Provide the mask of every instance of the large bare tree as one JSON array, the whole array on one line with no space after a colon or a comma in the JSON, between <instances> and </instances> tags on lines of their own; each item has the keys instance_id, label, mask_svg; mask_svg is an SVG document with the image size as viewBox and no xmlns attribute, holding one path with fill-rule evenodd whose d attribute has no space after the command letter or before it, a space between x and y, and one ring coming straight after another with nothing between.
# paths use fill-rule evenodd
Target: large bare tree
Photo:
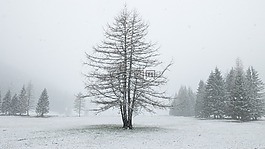
<instances>
[{"instance_id":1,"label":"large bare tree","mask_svg":"<svg viewBox=\"0 0 265 149\"><path fill-rule=\"evenodd\" d=\"M145 110L149 112L154 112L154 108L166 108L168 105L168 99L170 98L165 95L165 91L161 91L161 86L166 84L167 80L164 76L165 71L170 67L171 63L163 68L160 72L158 69L162 64L158 59L159 54L158 52L158 48L151 42L146 41L148 30L148 24L145 23L136 11L128 11L126 6L115 19L112 25L108 25L104 32L105 38L102 43L94 47L94 53L90 54L86 53L87 61L84 63L89 67L88 72L85 72L86 82L86 88L89 94L85 97L90 97L94 103L100 105L98 109L94 109L99 112L107 110L111 108L119 108L122 118L123 124L123 128L128 129L132 129L132 123L133 113Z\"/></svg>"}]
</instances>

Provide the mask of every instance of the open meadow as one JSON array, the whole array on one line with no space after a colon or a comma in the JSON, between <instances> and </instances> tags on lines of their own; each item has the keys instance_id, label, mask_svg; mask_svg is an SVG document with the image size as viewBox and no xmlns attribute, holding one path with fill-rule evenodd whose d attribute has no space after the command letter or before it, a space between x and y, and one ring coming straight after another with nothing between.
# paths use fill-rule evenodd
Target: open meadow
<instances>
[{"instance_id":1,"label":"open meadow","mask_svg":"<svg viewBox=\"0 0 265 149\"><path fill-rule=\"evenodd\" d=\"M186 149L187 148L208 148L245 149L260 149L265 148L265 122L264 120L242 123L237 121L227 120L199 120L194 118L165 116L152 116L139 116L134 119L134 130L123 130L121 127L121 121L119 116L101 116L79 117L49 117L45 118L27 117L18 117L0 116L0 149L6 149L47 148L51 149L62 148L76 149L81 148L87 148L91 149L96 148L161 148L165 149L170 148Z\"/></svg>"}]
</instances>

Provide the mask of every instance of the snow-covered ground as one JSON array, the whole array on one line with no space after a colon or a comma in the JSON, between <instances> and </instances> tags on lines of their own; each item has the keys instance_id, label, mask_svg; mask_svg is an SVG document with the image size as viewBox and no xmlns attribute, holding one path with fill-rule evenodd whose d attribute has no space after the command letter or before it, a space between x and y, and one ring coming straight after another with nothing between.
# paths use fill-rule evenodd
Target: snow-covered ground
<instances>
[{"instance_id":1,"label":"snow-covered ground","mask_svg":"<svg viewBox=\"0 0 265 149\"><path fill-rule=\"evenodd\" d=\"M69 149L80 148L90 149L97 148L101 148L105 149L112 148L118 149L119 148L146 148L150 149L159 148L165 149L168 148L172 149L201 148L205 149L206 148L214 149L218 148L235 149L235 148L242 149L253 149L257 148L260 149L265 148L265 120L260 121L243 123L225 120L199 120L192 118L165 116L152 116L139 116L134 118L135 130L124 130L120 128L121 124L120 116L105 116L75 117L52 117L46 118L24 117L10 117L0 116L0 149L48 148L51 149L56 148L60 149L69 148Z\"/></svg>"}]
</instances>

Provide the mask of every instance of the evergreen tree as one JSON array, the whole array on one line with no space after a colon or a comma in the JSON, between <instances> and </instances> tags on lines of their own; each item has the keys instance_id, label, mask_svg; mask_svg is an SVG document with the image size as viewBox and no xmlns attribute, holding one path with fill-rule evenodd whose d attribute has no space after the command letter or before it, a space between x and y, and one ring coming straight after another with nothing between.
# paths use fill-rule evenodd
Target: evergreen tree
<instances>
[{"instance_id":1,"label":"evergreen tree","mask_svg":"<svg viewBox=\"0 0 265 149\"><path fill-rule=\"evenodd\" d=\"M19 101L17 95L18 94L15 94L12 99L11 101L10 110L12 115L15 115L20 112L19 105Z\"/></svg>"},{"instance_id":2,"label":"evergreen tree","mask_svg":"<svg viewBox=\"0 0 265 149\"><path fill-rule=\"evenodd\" d=\"M205 113L206 117L208 117L212 115L215 118L221 118L224 116L225 112L225 100L226 96L225 91L225 84L220 71L218 68L215 68L215 72L211 72L211 73L207 82L205 94L205 100L206 102L204 104Z\"/></svg>"},{"instance_id":3,"label":"evergreen tree","mask_svg":"<svg viewBox=\"0 0 265 149\"><path fill-rule=\"evenodd\" d=\"M250 112L249 110L252 119L254 120L258 120L256 119L259 118L264 115L265 111L265 108L263 94L264 86L263 82L259 79L258 74L258 73L253 67L249 67L247 70L246 75L246 81L247 83L248 93L247 93L250 104Z\"/></svg>"},{"instance_id":4,"label":"evergreen tree","mask_svg":"<svg viewBox=\"0 0 265 149\"><path fill-rule=\"evenodd\" d=\"M27 95L26 90L24 84L19 95L19 105L20 115L25 114L27 111Z\"/></svg>"},{"instance_id":5,"label":"evergreen tree","mask_svg":"<svg viewBox=\"0 0 265 149\"><path fill-rule=\"evenodd\" d=\"M223 118L223 117L225 114L225 102L226 98L225 83L220 71L217 67L215 70L214 76L215 74L215 91L216 91L215 95L215 99L216 103L215 101L214 106L215 111L214 112L214 116L215 114L217 118Z\"/></svg>"},{"instance_id":6,"label":"evergreen tree","mask_svg":"<svg viewBox=\"0 0 265 149\"><path fill-rule=\"evenodd\" d=\"M246 80L241 61L237 60L237 65L235 69L235 78L233 87L231 91L231 98L230 105L232 113L231 115L233 119L239 119L244 121L249 120L250 120L251 117L250 112L251 105L250 100L248 95L248 91L247 87Z\"/></svg>"},{"instance_id":7,"label":"evergreen tree","mask_svg":"<svg viewBox=\"0 0 265 149\"><path fill-rule=\"evenodd\" d=\"M233 100L232 91L235 85L235 73L236 75L234 68L232 68L226 77L225 85L226 91L226 97L227 95L226 102L226 114L224 115L231 117L235 119L236 115L234 115L233 108Z\"/></svg>"},{"instance_id":8,"label":"evergreen tree","mask_svg":"<svg viewBox=\"0 0 265 149\"><path fill-rule=\"evenodd\" d=\"M192 90L189 86L188 91L188 100L189 98L188 102L189 100L188 107L190 107L189 114L189 116L194 116L195 114L195 107L196 95Z\"/></svg>"},{"instance_id":9,"label":"evergreen tree","mask_svg":"<svg viewBox=\"0 0 265 149\"><path fill-rule=\"evenodd\" d=\"M43 117L44 115L45 114L49 112L49 98L47 92L47 91L48 90L44 89L39 99L37 104L36 111L37 115Z\"/></svg>"},{"instance_id":10,"label":"evergreen tree","mask_svg":"<svg viewBox=\"0 0 265 149\"><path fill-rule=\"evenodd\" d=\"M179 89L176 99L175 112L175 116L188 116L188 101L187 88L183 86Z\"/></svg>"},{"instance_id":11,"label":"evergreen tree","mask_svg":"<svg viewBox=\"0 0 265 149\"><path fill-rule=\"evenodd\" d=\"M169 115L171 115L175 116L176 114L175 115L177 108L178 105L177 100L177 93L175 93L175 95L171 104L171 107L169 111Z\"/></svg>"},{"instance_id":12,"label":"evergreen tree","mask_svg":"<svg viewBox=\"0 0 265 149\"><path fill-rule=\"evenodd\" d=\"M246 103L249 101L247 97L248 97L247 94L245 80L244 74L240 71L237 71L237 73L235 79L235 86L232 93L233 97L234 105L233 103L234 109L235 115L236 115L238 119L246 119L246 118L251 115L247 115L247 111L250 110L246 108L250 108L250 103Z\"/></svg>"},{"instance_id":13,"label":"evergreen tree","mask_svg":"<svg viewBox=\"0 0 265 149\"><path fill-rule=\"evenodd\" d=\"M202 118L206 116L203 115L203 106L205 94L205 84L202 80L199 82L199 86L197 90L196 100L195 107L195 116L198 117Z\"/></svg>"},{"instance_id":14,"label":"evergreen tree","mask_svg":"<svg viewBox=\"0 0 265 149\"><path fill-rule=\"evenodd\" d=\"M26 89L26 94L27 98L26 103L26 110L27 116L29 116L29 112L34 106L33 107L34 102L32 98L33 98L33 86L31 82L29 82Z\"/></svg>"},{"instance_id":15,"label":"evergreen tree","mask_svg":"<svg viewBox=\"0 0 265 149\"><path fill-rule=\"evenodd\" d=\"M203 114L205 118L209 118L212 114L214 110L213 104L215 99L214 98L215 95L214 86L215 81L214 74L215 73L211 72L207 81L205 88L205 95L204 99L205 97L203 104Z\"/></svg>"},{"instance_id":16,"label":"evergreen tree","mask_svg":"<svg viewBox=\"0 0 265 149\"><path fill-rule=\"evenodd\" d=\"M179 90L177 95L172 103L172 108L170 110L170 115L179 116L193 116L194 114L195 95L192 91L191 89L188 89L184 86L182 86Z\"/></svg>"},{"instance_id":17,"label":"evergreen tree","mask_svg":"<svg viewBox=\"0 0 265 149\"><path fill-rule=\"evenodd\" d=\"M2 109L2 113L7 114L5 115L10 114L10 110L11 98L11 92L12 91L8 90L4 98L3 97Z\"/></svg>"},{"instance_id":18,"label":"evergreen tree","mask_svg":"<svg viewBox=\"0 0 265 149\"><path fill-rule=\"evenodd\" d=\"M81 112L85 110L85 99L83 97L82 93L79 93L76 97L75 101L74 102L74 109L78 114L79 118L80 116Z\"/></svg>"}]
</instances>

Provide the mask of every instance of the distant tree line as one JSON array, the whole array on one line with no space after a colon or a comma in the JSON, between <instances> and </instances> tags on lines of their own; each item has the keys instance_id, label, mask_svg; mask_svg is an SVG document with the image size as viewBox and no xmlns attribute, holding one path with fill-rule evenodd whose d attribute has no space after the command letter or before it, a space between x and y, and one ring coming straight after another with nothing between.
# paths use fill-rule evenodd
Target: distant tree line
<instances>
[{"instance_id":1,"label":"distant tree line","mask_svg":"<svg viewBox=\"0 0 265 149\"><path fill-rule=\"evenodd\" d=\"M262 81L259 77L258 73L253 67L249 67L245 72L243 68L242 62L238 59L237 62L236 67L231 69L229 73L224 78L222 75L220 70L216 67L214 71L211 72L208 79L206 83L201 80L198 87L196 96L196 100L193 100L193 96L189 95L191 91L185 91L188 90L182 87L179 92L175 99L172 103L172 107L170 110L170 115L191 116L195 116L199 118L213 118L217 119L228 118L244 121L256 120L261 117L265 115L265 103L263 91L264 89L264 85ZM194 113L188 113L193 111L194 108Z\"/></svg>"},{"instance_id":2,"label":"distant tree line","mask_svg":"<svg viewBox=\"0 0 265 149\"><path fill-rule=\"evenodd\" d=\"M181 86L181 87L178 92L175 96L175 97L172 103L172 108L170 110L170 115L179 116L194 116L194 109L196 97L196 95L192 90L191 88L187 88L186 86Z\"/></svg>"},{"instance_id":3,"label":"distant tree line","mask_svg":"<svg viewBox=\"0 0 265 149\"><path fill-rule=\"evenodd\" d=\"M3 115L25 115L29 116L30 114L30 110L32 110L35 106L34 107L34 102L32 98L32 85L33 84L29 83L26 88L24 84L19 94L16 94L12 95L10 90L8 90L3 98L1 96L1 91L0 94L0 114ZM44 114L49 112L49 102L48 98L47 91L48 90L44 89L40 97L36 107L36 112L38 116L43 116Z\"/></svg>"}]
</instances>

